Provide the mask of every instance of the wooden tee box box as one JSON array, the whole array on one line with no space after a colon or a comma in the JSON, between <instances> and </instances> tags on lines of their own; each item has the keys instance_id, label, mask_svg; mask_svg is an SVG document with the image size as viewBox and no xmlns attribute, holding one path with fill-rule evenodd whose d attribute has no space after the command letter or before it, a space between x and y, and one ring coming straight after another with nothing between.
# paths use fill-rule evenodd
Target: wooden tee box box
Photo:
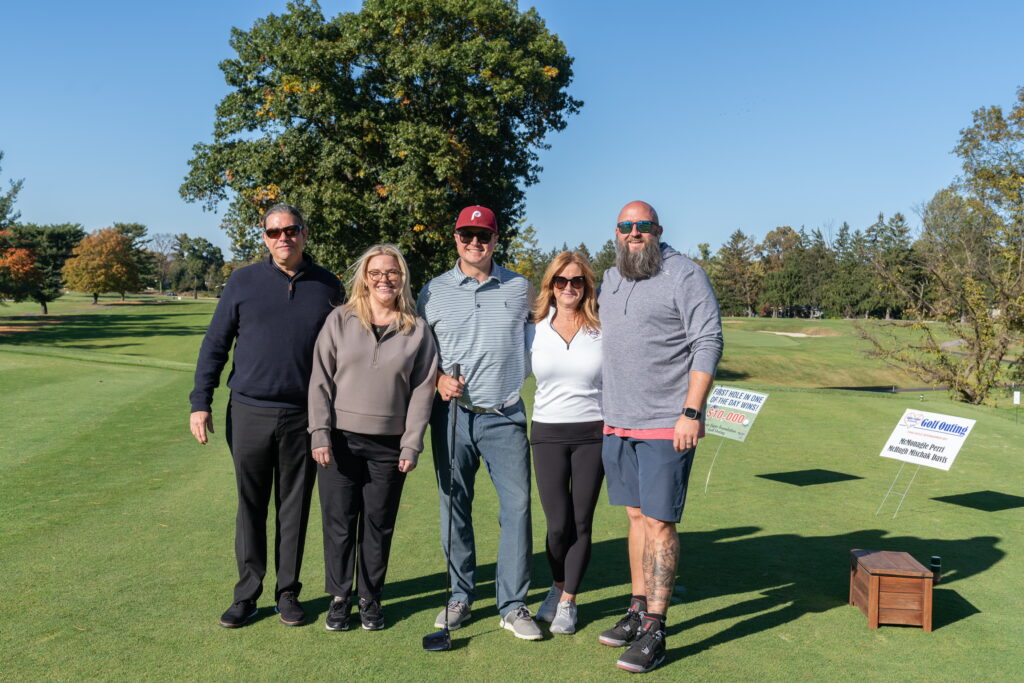
<instances>
[{"instance_id":1,"label":"wooden tee box box","mask_svg":"<svg viewBox=\"0 0 1024 683\"><path fill-rule=\"evenodd\" d=\"M920 626L926 631L932 631L932 599L933 573L905 552L852 549L850 553L850 580L849 603L858 607L867 616L870 628L878 628L879 624L892 624Z\"/></svg>"}]
</instances>

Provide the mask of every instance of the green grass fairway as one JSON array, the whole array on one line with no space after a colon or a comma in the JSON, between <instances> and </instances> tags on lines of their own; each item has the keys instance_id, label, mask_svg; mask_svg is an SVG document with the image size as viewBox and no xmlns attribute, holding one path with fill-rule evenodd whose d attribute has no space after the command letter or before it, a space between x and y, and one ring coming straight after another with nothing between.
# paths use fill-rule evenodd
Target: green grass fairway
<instances>
[{"instance_id":1,"label":"green grass fairway","mask_svg":"<svg viewBox=\"0 0 1024 683\"><path fill-rule=\"evenodd\" d=\"M0 308L0 336L0 391L5 398L0 445L0 547L5 602L0 633L4 680L550 680L626 680L613 664L620 651L599 645L596 636L622 614L629 594L624 513L600 500L592 561L580 601L578 634L521 642L497 625L493 578L498 536L496 496L481 470L475 511L481 584L471 623L455 633L453 651L425 653L420 646L444 600L436 489L429 454L406 483L384 603L386 630L327 633L319 507L314 498L301 595L312 623L298 628L282 627L272 609L272 572L255 622L239 630L220 629L216 620L231 600L235 493L232 465L222 434L226 390L219 391L214 409L217 433L206 448L195 443L186 427L195 353L215 302L139 299L132 305L69 296L52 304L51 324L27 304ZM1024 628L1020 557L1024 552L1024 486L1019 467L1023 429L1009 410L949 403L941 393L886 394L822 389L835 386L916 385L864 355L848 321L732 320L726 326L726 354L718 381L771 394L745 443L706 438L695 464L681 531L680 600L670 609L667 663L645 680L772 680L942 681L1019 679ZM848 552L853 548L908 551L922 561L941 554L945 577L934 593L934 632L890 625L871 631L861 611L847 604ZM971 418L978 422L950 472L921 468L897 518L895 498L874 514L900 463L877 455L891 430L908 406ZM535 499L533 609L551 582L543 552L544 520ZM705 494L704 485L714 453L722 445ZM767 331L825 335L793 338Z\"/></svg>"}]
</instances>

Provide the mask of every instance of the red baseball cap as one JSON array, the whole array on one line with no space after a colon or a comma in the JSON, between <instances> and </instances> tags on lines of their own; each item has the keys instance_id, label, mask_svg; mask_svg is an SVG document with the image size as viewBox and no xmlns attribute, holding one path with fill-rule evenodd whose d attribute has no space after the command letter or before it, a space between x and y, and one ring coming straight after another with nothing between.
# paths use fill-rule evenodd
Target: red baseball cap
<instances>
[{"instance_id":1,"label":"red baseball cap","mask_svg":"<svg viewBox=\"0 0 1024 683\"><path fill-rule=\"evenodd\" d=\"M463 209L458 216L455 227L456 230L465 227L475 227L488 229L495 233L499 233L494 212L484 206L470 206Z\"/></svg>"}]
</instances>

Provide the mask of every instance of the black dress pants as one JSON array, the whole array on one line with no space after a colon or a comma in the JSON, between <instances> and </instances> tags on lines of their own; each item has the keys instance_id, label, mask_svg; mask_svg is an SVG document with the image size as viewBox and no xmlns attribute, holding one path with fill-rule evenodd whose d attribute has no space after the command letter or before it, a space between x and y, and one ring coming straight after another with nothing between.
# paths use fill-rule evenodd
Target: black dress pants
<instances>
[{"instance_id":1,"label":"black dress pants","mask_svg":"<svg viewBox=\"0 0 1024 683\"><path fill-rule=\"evenodd\" d=\"M386 574L391 544L406 474L398 471L401 435L367 435L338 430L332 430L332 462L325 468L320 468L318 485L323 519L324 552L326 576L325 585L328 594L345 598L351 593L355 576L356 550L358 545L358 578L356 591L359 598L380 601Z\"/></svg>"},{"instance_id":2,"label":"black dress pants","mask_svg":"<svg viewBox=\"0 0 1024 683\"><path fill-rule=\"evenodd\" d=\"M228 408L226 433L235 468L238 497L235 544L239 578L234 591L234 601L255 600L261 595L267 567L267 535L266 526L270 497L274 492L276 514L275 535L276 600L285 591L300 592L302 585L299 580L316 467L311 455L307 413L304 409L260 407L231 401Z\"/></svg>"}]
</instances>

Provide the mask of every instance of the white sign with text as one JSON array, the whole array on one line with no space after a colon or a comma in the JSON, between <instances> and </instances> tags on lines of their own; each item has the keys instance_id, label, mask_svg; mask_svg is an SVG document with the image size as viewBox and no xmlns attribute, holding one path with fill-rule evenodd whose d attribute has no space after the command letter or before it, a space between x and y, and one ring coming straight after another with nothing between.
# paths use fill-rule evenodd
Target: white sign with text
<instances>
[{"instance_id":1,"label":"white sign with text","mask_svg":"<svg viewBox=\"0 0 1024 683\"><path fill-rule=\"evenodd\" d=\"M708 398L705 413L705 425L707 433L743 442L769 394L719 385L714 387Z\"/></svg>"},{"instance_id":2,"label":"white sign with text","mask_svg":"<svg viewBox=\"0 0 1024 683\"><path fill-rule=\"evenodd\" d=\"M910 409L907 409L882 450L881 456L948 471L951 467L959 451L974 425L974 420Z\"/></svg>"}]
</instances>

